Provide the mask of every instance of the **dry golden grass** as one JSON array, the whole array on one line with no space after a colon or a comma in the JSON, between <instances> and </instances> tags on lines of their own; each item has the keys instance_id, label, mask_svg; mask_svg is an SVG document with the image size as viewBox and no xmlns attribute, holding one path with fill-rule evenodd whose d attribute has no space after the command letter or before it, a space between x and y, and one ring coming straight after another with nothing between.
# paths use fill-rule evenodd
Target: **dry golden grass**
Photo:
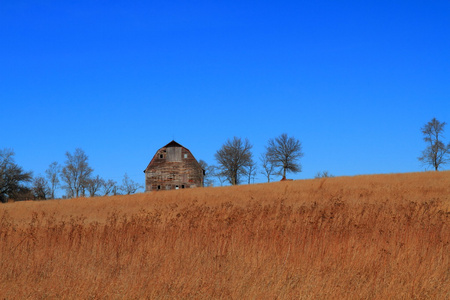
<instances>
[{"instance_id":1,"label":"dry golden grass","mask_svg":"<svg viewBox=\"0 0 450 300\"><path fill-rule=\"evenodd\" d=\"M71 299L319 299L450 299L450 172L420 173L330 178L233 187L194 189L124 196L0 204L0 298Z\"/></svg>"}]
</instances>

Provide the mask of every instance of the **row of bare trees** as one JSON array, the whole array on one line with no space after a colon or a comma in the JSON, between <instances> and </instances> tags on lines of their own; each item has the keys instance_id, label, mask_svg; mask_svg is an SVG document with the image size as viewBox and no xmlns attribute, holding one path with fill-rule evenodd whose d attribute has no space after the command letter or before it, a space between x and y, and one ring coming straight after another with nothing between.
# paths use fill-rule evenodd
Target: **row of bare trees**
<instances>
[{"instance_id":1,"label":"row of bare trees","mask_svg":"<svg viewBox=\"0 0 450 300\"><path fill-rule=\"evenodd\" d=\"M45 172L45 176L39 175L33 178L32 172L26 172L14 162L14 152L10 149L0 150L0 201L5 202L11 199L18 200L33 199L37 200L54 199L56 190L62 187L66 192L65 198L70 198L90 195L92 197L100 195L105 195L131 194L143 187L135 182L125 173L122 181L122 185L118 185L116 181L110 179L106 180L97 175L93 175L93 169L89 166L88 157L82 149L78 148L72 153L66 151L66 160L63 166L53 161Z\"/></svg>"},{"instance_id":2,"label":"row of bare trees","mask_svg":"<svg viewBox=\"0 0 450 300\"><path fill-rule=\"evenodd\" d=\"M225 181L235 186L246 181L250 184L252 180L256 177L258 167L254 159L252 151L253 146L247 138L233 137L233 139L228 139L225 143L215 154L217 165L208 166L204 161L200 162L203 167L206 171L205 186L212 185L213 177L217 178L222 186ZM285 179L288 172L295 173L301 172L301 165L299 160L303 157L301 142L293 137L289 137L285 132L279 136L268 141L265 152L259 157L261 168L260 173L264 175L269 183L274 176L278 175Z\"/></svg>"},{"instance_id":3,"label":"row of bare trees","mask_svg":"<svg viewBox=\"0 0 450 300\"><path fill-rule=\"evenodd\" d=\"M93 169L89 166L88 157L82 149L77 148L74 153L66 152L66 160L64 166L59 166L57 162L53 162L46 171L49 182L48 186L51 187L50 191L53 198L55 190L58 186L60 179L63 183L62 188L66 190L66 197L70 198L83 196L83 197L88 195L92 197L101 195L105 196L112 195L117 195L122 193L127 194L135 193L142 186L134 181L125 173L122 181L122 185L119 186L115 181L110 179L106 180L97 175L93 175Z\"/></svg>"},{"instance_id":4,"label":"row of bare trees","mask_svg":"<svg viewBox=\"0 0 450 300\"><path fill-rule=\"evenodd\" d=\"M243 139L235 136L233 139L229 139L215 154L217 165L208 166L204 161L200 161L206 171L205 186L213 185L213 177L217 178L221 185L225 182L235 185L242 183L245 179L250 184L252 179L256 177L257 164L254 160L251 150L253 146L248 139ZM260 173L270 182L274 176L278 175L285 179L288 172L295 173L301 172L301 165L299 161L303 156L302 146L299 140L293 137L289 137L285 132L279 136L268 141L265 152L259 157L261 170ZM444 165L450 162L450 143L446 144L443 141L446 122L441 122L434 118L422 128L423 139L428 144L426 148L418 159L425 166L430 166L437 171ZM315 178L334 177L327 171L316 173Z\"/></svg>"}]
</instances>

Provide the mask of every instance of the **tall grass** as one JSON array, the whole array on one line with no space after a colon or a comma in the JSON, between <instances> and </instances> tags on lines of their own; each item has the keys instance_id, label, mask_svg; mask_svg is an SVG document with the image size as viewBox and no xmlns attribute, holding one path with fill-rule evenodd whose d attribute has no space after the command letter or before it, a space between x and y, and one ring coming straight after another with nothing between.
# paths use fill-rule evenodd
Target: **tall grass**
<instances>
[{"instance_id":1,"label":"tall grass","mask_svg":"<svg viewBox=\"0 0 450 300\"><path fill-rule=\"evenodd\" d=\"M0 298L132 299L344 299L450 299L450 172L445 172L418 173L331 178L234 187L196 189L124 196L6 204L0 206Z\"/></svg>"}]
</instances>

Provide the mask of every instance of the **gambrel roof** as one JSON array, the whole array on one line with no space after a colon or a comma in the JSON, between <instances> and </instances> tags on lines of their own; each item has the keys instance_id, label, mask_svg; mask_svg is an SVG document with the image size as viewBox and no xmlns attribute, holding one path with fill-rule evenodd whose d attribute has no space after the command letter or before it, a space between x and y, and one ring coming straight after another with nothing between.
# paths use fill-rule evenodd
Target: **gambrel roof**
<instances>
[{"instance_id":1,"label":"gambrel roof","mask_svg":"<svg viewBox=\"0 0 450 300\"><path fill-rule=\"evenodd\" d=\"M157 157L158 153L161 149L170 148L182 148L190 154L195 161L196 164L201 168L200 164L198 162L195 158L190 151L190 150L173 140L158 150L153 157L147 167L144 171L144 173L149 169Z\"/></svg>"}]
</instances>

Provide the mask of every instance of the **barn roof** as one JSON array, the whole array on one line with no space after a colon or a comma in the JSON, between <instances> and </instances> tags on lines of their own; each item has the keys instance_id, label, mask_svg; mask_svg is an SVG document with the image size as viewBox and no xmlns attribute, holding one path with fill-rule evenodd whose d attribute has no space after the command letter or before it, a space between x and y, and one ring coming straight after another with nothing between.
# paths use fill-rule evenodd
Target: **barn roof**
<instances>
[{"instance_id":1,"label":"barn roof","mask_svg":"<svg viewBox=\"0 0 450 300\"><path fill-rule=\"evenodd\" d=\"M164 148L175 147L179 147L183 148L189 152L200 167L201 167L197 160L195 158L190 151L190 150L173 140L163 147L158 150L160 150ZM144 169L144 174L148 168L151 166L155 159L158 153L158 151L153 157L152 159L145 170Z\"/></svg>"},{"instance_id":2,"label":"barn roof","mask_svg":"<svg viewBox=\"0 0 450 300\"><path fill-rule=\"evenodd\" d=\"M171 142L164 146L164 147L168 148L166 147L181 147L185 148L183 146L176 142L177 141L172 140Z\"/></svg>"}]
</instances>

